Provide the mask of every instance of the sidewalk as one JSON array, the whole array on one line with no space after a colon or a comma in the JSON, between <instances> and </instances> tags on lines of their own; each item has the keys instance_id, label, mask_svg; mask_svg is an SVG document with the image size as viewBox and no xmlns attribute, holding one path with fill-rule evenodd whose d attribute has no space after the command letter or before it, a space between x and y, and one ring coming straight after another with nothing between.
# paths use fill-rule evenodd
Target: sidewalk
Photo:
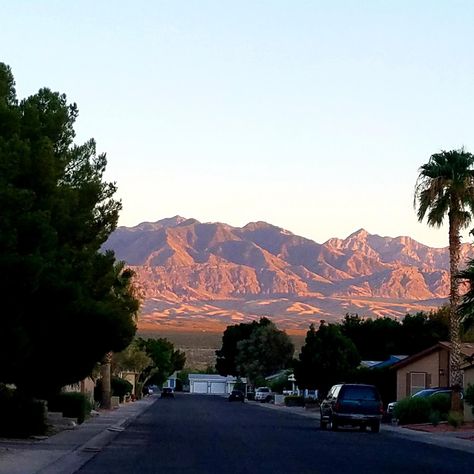
<instances>
[{"instance_id":1,"label":"sidewalk","mask_svg":"<svg viewBox=\"0 0 474 474\"><path fill-rule=\"evenodd\" d=\"M132 421L158 400L157 394L144 399L120 405L116 410L101 411L99 415L89 419L72 429L62 431L44 440L24 439L0 439L0 474L67 474L75 472L105 446Z\"/></svg>"},{"instance_id":2,"label":"sidewalk","mask_svg":"<svg viewBox=\"0 0 474 474\"><path fill-rule=\"evenodd\" d=\"M401 426L396 426L386 423L382 423L381 428L381 433L390 433L396 436L411 440L467 452L474 454L474 430L437 433L431 433L412 429ZM265 403L263 404L256 402L248 402L270 409L279 410L299 416L313 418L318 427L320 417L319 410L307 410L302 407L287 407L283 405L277 405Z\"/></svg>"}]
</instances>

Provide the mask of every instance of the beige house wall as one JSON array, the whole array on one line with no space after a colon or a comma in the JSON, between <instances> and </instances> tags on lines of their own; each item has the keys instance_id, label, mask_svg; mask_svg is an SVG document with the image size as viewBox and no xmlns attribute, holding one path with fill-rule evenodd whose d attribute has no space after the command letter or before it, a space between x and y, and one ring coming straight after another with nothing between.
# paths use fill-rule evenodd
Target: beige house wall
<instances>
[{"instance_id":1,"label":"beige house wall","mask_svg":"<svg viewBox=\"0 0 474 474\"><path fill-rule=\"evenodd\" d=\"M397 370L397 401L410 396L410 388L407 383L410 373L426 373L425 382L426 387L434 387L446 385L445 380L448 369L448 357L446 356L446 352L441 350L428 355L409 364ZM440 372L441 374L441 381L440 378Z\"/></svg>"},{"instance_id":2,"label":"beige house wall","mask_svg":"<svg viewBox=\"0 0 474 474\"><path fill-rule=\"evenodd\" d=\"M467 388L468 384L470 384L474 385L474 366L472 366L464 370L464 388ZM473 412L474 407L471 406L464 402L464 420L467 421L474 421L474 417Z\"/></svg>"},{"instance_id":3,"label":"beige house wall","mask_svg":"<svg viewBox=\"0 0 474 474\"><path fill-rule=\"evenodd\" d=\"M137 372L125 371L124 371L120 373L120 377L126 380L132 384L132 394L136 394L136 385L138 374Z\"/></svg>"},{"instance_id":4,"label":"beige house wall","mask_svg":"<svg viewBox=\"0 0 474 474\"><path fill-rule=\"evenodd\" d=\"M63 387L63 392L79 392L87 395L90 401L93 402L94 398L94 391L95 383L93 379L89 377L86 378L76 384L74 384Z\"/></svg>"}]
</instances>

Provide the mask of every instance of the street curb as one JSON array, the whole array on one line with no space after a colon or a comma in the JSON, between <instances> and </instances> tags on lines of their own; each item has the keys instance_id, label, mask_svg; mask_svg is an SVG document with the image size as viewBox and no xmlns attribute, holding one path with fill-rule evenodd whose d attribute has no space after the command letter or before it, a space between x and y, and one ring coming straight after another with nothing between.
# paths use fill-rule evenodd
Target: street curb
<instances>
[{"instance_id":1,"label":"street curb","mask_svg":"<svg viewBox=\"0 0 474 474\"><path fill-rule=\"evenodd\" d=\"M395 436L413 441L434 445L466 452L474 454L474 441L465 439L458 437L454 433L449 435L443 434L436 434L420 431L413 430L399 426L394 426L382 423L381 428L381 432L390 433ZM255 403L251 404L264 408L278 410L284 413L310 418L317 420L321 419L319 413L314 411L307 411L301 407L287 407L283 405L265 404Z\"/></svg>"},{"instance_id":2,"label":"street curb","mask_svg":"<svg viewBox=\"0 0 474 474\"><path fill-rule=\"evenodd\" d=\"M0 474L73 474L105 447L132 422L157 402L158 397L154 396L120 406L116 412L111 412L103 416L111 416L110 422L100 423L100 417L90 419L69 432L70 433L60 432L35 445L33 450L20 444L18 448L13 448L4 458L0 457ZM87 429L92 431L89 438L79 442L69 449L60 448L62 443L61 434L70 437L67 442L74 444L74 432L79 438L87 436ZM58 449L54 449L56 438L59 445ZM92 426L99 421L97 427Z\"/></svg>"},{"instance_id":3,"label":"street curb","mask_svg":"<svg viewBox=\"0 0 474 474\"><path fill-rule=\"evenodd\" d=\"M144 406L129 415L129 416L121 418L118 422L106 427L100 432L83 444L72 450L66 452L59 458L35 473L36 474L59 474L74 473L94 457L117 437L119 433L124 431L125 427L127 426L152 406L159 398L154 397L150 403L146 398L147 403L140 403ZM133 402L136 407L141 401Z\"/></svg>"}]
</instances>

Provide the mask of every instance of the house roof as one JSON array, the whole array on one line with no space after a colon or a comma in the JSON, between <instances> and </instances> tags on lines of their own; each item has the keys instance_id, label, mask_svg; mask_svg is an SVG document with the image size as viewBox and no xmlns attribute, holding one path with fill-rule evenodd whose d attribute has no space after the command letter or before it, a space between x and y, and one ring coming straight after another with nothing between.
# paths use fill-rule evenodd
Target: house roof
<instances>
[{"instance_id":1,"label":"house roof","mask_svg":"<svg viewBox=\"0 0 474 474\"><path fill-rule=\"evenodd\" d=\"M198 381L203 381L226 382L233 382L237 381L237 378L233 376L223 376L216 374L188 374L188 376L189 380ZM246 383L246 378L241 378L239 379L243 382L241 383Z\"/></svg>"},{"instance_id":2,"label":"house roof","mask_svg":"<svg viewBox=\"0 0 474 474\"><path fill-rule=\"evenodd\" d=\"M367 360L361 361L361 365L362 367L371 368L375 368L384 368L389 367L399 362L399 361L408 357L407 355L389 355L391 356L387 359L383 361L373 361Z\"/></svg>"},{"instance_id":3,"label":"house roof","mask_svg":"<svg viewBox=\"0 0 474 474\"><path fill-rule=\"evenodd\" d=\"M446 341L441 341L435 345L428 348L404 359L396 363L391 367L397 370L425 357L433 353L443 350L451 351L451 343ZM465 357L467 363L474 355L474 343L461 343L461 354Z\"/></svg>"}]
</instances>

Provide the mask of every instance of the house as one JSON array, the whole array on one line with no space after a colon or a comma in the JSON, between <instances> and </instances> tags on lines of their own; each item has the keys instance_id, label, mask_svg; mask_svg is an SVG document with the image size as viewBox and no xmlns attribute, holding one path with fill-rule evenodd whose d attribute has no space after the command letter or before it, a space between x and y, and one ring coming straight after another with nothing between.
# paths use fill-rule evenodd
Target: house
<instances>
[{"instance_id":1,"label":"house","mask_svg":"<svg viewBox=\"0 0 474 474\"><path fill-rule=\"evenodd\" d=\"M405 358L396 363L391 367L396 370L397 378L397 400L400 400L417 392L425 388L434 387L445 387L449 386L451 344L448 342L439 342L439 343L411 356ZM474 355L474 343L462 343L461 348L462 355L466 360Z\"/></svg>"},{"instance_id":2,"label":"house","mask_svg":"<svg viewBox=\"0 0 474 474\"><path fill-rule=\"evenodd\" d=\"M68 385L62 388L62 392L79 392L86 395L90 402L94 403L94 393L95 381L90 376L80 381L75 384Z\"/></svg>"},{"instance_id":3,"label":"house","mask_svg":"<svg viewBox=\"0 0 474 474\"><path fill-rule=\"evenodd\" d=\"M241 383L246 384L246 379L242 378L238 379L232 376L223 376L215 374L188 374L189 379L190 393L203 394L214 394L223 395L231 393L236 383Z\"/></svg>"},{"instance_id":4,"label":"house","mask_svg":"<svg viewBox=\"0 0 474 474\"><path fill-rule=\"evenodd\" d=\"M176 389L177 382L176 384L178 372L176 371L171 375L170 375L166 381L163 384L162 388L170 388L174 390Z\"/></svg>"},{"instance_id":5,"label":"house","mask_svg":"<svg viewBox=\"0 0 474 474\"><path fill-rule=\"evenodd\" d=\"M119 373L119 377L123 379L128 381L132 386L132 390L131 393L136 395L137 396L141 395L137 392L137 386L140 374L139 372L130 370L131 371L123 371Z\"/></svg>"}]
</instances>

